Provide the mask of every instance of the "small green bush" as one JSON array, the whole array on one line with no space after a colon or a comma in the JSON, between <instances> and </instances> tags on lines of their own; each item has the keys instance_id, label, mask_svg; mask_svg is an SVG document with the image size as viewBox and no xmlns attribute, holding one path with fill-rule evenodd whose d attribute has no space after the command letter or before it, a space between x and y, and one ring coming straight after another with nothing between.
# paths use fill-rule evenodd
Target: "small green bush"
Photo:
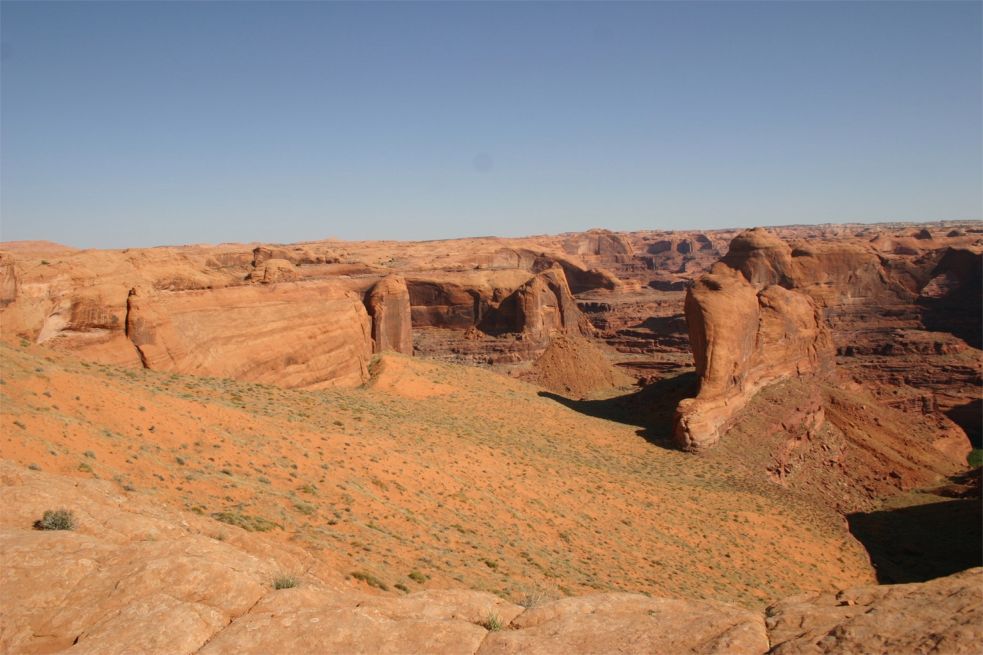
<instances>
[{"instance_id":1,"label":"small green bush","mask_svg":"<svg viewBox=\"0 0 983 655\"><path fill-rule=\"evenodd\" d=\"M410 579L419 584L422 584L427 581L429 577L419 572L414 570L409 573L408 576Z\"/></svg>"},{"instance_id":2,"label":"small green bush","mask_svg":"<svg viewBox=\"0 0 983 655\"><path fill-rule=\"evenodd\" d=\"M74 530L76 526L74 515L70 510L62 509L57 510L48 510L44 512L42 519L35 522L34 527L39 530Z\"/></svg>"},{"instance_id":3,"label":"small green bush","mask_svg":"<svg viewBox=\"0 0 983 655\"><path fill-rule=\"evenodd\" d=\"M493 632L502 630L504 626L501 619L498 615L489 614L486 618L482 625L486 629Z\"/></svg>"},{"instance_id":4,"label":"small green bush","mask_svg":"<svg viewBox=\"0 0 983 655\"><path fill-rule=\"evenodd\" d=\"M273 582L273 588L276 590L287 589L296 587L298 583L297 579L292 576L282 575L276 577Z\"/></svg>"},{"instance_id":5,"label":"small green bush","mask_svg":"<svg viewBox=\"0 0 983 655\"><path fill-rule=\"evenodd\" d=\"M983 449L973 449L968 456L967 460L969 465L974 468L978 467L983 466Z\"/></svg>"}]
</instances>

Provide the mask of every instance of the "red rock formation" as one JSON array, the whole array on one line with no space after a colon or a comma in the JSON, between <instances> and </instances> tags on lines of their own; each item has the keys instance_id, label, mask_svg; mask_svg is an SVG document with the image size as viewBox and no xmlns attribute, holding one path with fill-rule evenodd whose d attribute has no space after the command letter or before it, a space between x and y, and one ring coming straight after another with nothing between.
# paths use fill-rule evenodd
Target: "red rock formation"
<instances>
[{"instance_id":1,"label":"red rock formation","mask_svg":"<svg viewBox=\"0 0 983 655\"><path fill-rule=\"evenodd\" d=\"M289 261L285 259L266 259L255 268L246 278L247 280L266 284L296 280L298 276L294 265Z\"/></svg>"},{"instance_id":2,"label":"red rock formation","mask_svg":"<svg viewBox=\"0 0 983 655\"><path fill-rule=\"evenodd\" d=\"M738 271L721 264L699 279L686 294L686 316L700 387L699 396L680 402L673 439L686 450L698 450L715 444L751 398L764 387L787 378L805 375L826 376L832 371L834 352L829 333L815 304L808 296L773 285L759 290Z\"/></svg>"},{"instance_id":3,"label":"red rock formation","mask_svg":"<svg viewBox=\"0 0 983 655\"><path fill-rule=\"evenodd\" d=\"M358 385L368 380L368 364L372 350L369 318L360 299L329 282L285 283L267 287L248 286L206 291L170 292L136 291L129 296L125 333L136 349L144 366L156 370L235 378L290 387L317 388L338 385Z\"/></svg>"},{"instance_id":4,"label":"red rock formation","mask_svg":"<svg viewBox=\"0 0 983 655\"><path fill-rule=\"evenodd\" d=\"M537 274L507 297L496 307L487 312L478 327L488 334L517 333L536 342L546 342L552 334L574 334L591 335L591 325L579 310L568 286L562 268L554 267Z\"/></svg>"},{"instance_id":5,"label":"red rock formation","mask_svg":"<svg viewBox=\"0 0 983 655\"><path fill-rule=\"evenodd\" d=\"M375 284L367 296L365 305L372 320L373 351L377 353L387 350L391 350L402 353L412 355L413 349L410 296L403 276L391 275Z\"/></svg>"},{"instance_id":6,"label":"red rock formation","mask_svg":"<svg viewBox=\"0 0 983 655\"><path fill-rule=\"evenodd\" d=\"M18 284L15 266L13 256L7 253L0 253L0 307L4 307L14 301L17 295Z\"/></svg>"}]
</instances>

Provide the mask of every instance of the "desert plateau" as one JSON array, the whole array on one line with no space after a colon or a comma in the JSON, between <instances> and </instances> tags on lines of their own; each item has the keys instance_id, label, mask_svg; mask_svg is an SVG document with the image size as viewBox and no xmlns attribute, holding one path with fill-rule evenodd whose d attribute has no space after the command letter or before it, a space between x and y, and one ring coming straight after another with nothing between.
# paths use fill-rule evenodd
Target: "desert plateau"
<instances>
[{"instance_id":1,"label":"desert plateau","mask_svg":"<svg viewBox=\"0 0 983 655\"><path fill-rule=\"evenodd\" d=\"M983 1L979 0L441 0L0 0L0 655L983 655Z\"/></svg>"},{"instance_id":2,"label":"desert plateau","mask_svg":"<svg viewBox=\"0 0 983 655\"><path fill-rule=\"evenodd\" d=\"M254 243L84 251L50 242L4 242L0 248L2 511L0 515L0 648L6 653L747 653L977 653L983 640L983 579L980 520L981 261L983 226L978 221L923 224L833 225L702 231L587 232L522 238L476 238L429 242Z\"/></svg>"}]
</instances>

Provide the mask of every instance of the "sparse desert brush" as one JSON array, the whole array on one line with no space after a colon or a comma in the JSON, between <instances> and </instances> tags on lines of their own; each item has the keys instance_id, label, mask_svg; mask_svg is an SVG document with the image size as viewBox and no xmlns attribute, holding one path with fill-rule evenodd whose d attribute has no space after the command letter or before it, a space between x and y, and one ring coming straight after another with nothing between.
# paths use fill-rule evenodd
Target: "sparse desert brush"
<instances>
[{"instance_id":1,"label":"sparse desert brush","mask_svg":"<svg viewBox=\"0 0 983 655\"><path fill-rule=\"evenodd\" d=\"M278 590L293 588L297 586L298 582L295 577L287 575L279 575L273 579L273 589Z\"/></svg>"},{"instance_id":2,"label":"sparse desert brush","mask_svg":"<svg viewBox=\"0 0 983 655\"><path fill-rule=\"evenodd\" d=\"M388 591L388 585L373 575L363 571L359 571L351 573L351 577L364 582L373 587L380 589L384 591Z\"/></svg>"},{"instance_id":3,"label":"sparse desert brush","mask_svg":"<svg viewBox=\"0 0 983 655\"><path fill-rule=\"evenodd\" d=\"M73 512L65 509L45 511L42 518L34 523L35 529L42 530L74 530L77 524Z\"/></svg>"},{"instance_id":4,"label":"sparse desert brush","mask_svg":"<svg viewBox=\"0 0 983 655\"><path fill-rule=\"evenodd\" d=\"M481 625L488 630L493 632L502 630L504 626L500 617L495 614L489 614Z\"/></svg>"},{"instance_id":5,"label":"sparse desert brush","mask_svg":"<svg viewBox=\"0 0 983 655\"><path fill-rule=\"evenodd\" d=\"M278 524L263 517L247 515L234 511L213 512L212 517L222 522L239 527L251 532L263 532L271 530L276 527L280 527Z\"/></svg>"}]
</instances>

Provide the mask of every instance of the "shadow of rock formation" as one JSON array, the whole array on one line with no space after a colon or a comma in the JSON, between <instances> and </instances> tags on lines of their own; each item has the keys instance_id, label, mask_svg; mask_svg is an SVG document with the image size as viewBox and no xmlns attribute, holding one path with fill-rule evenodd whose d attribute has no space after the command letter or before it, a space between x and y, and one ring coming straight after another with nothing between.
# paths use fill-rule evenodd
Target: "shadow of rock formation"
<instances>
[{"instance_id":1,"label":"shadow of rock formation","mask_svg":"<svg viewBox=\"0 0 983 655\"><path fill-rule=\"evenodd\" d=\"M981 429L981 423L983 423L983 400L978 398L966 403L952 408L945 412L946 416L962 428L966 433L970 441L974 448L983 448L983 429Z\"/></svg>"},{"instance_id":2,"label":"shadow of rock formation","mask_svg":"<svg viewBox=\"0 0 983 655\"><path fill-rule=\"evenodd\" d=\"M878 581L883 584L921 582L948 575L983 564L983 538L981 534L981 502L979 498L972 498L940 502L888 510L852 514L847 516L851 533L865 546L876 569Z\"/></svg>"},{"instance_id":3,"label":"shadow of rock formation","mask_svg":"<svg viewBox=\"0 0 983 655\"><path fill-rule=\"evenodd\" d=\"M641 428L637 433L654 445L676 450L672 443L672 434L676 408L680 400L695 396L698 388L698 379L693 371L654 382L630 394L598 400L576 400L546 391L539 392L539 396L551 399L583 414Z\"/></svg>"}]
</instances>

